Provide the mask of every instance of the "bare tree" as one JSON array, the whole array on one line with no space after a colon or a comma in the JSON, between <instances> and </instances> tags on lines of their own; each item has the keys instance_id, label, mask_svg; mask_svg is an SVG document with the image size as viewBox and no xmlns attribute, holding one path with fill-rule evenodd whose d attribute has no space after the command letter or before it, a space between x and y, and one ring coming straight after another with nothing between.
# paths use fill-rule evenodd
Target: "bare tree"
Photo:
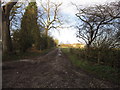
<instances>
[{"instance_id":1,"label":"bare tree","mask_svg":"<svg viewBox=\"0 0 120 90\"><path fill-rule=\"evenodd\" d=\"M95 39L103 34L104 31L108 30L108 31L112 29L110 28L113 28L115 23L117 23L117 19L120 18L120 5L118 1L117 3L113 3L102 5L97 5L93 7L90 7L82 9L78 8L78 7L79 6L75 5L77 8L78 12L77 14L76 12L76 16L80 19L81 23L80 21L81 24L78 26L77 27L78 31L77 36L78 38L82 38L86 43L88 48L89 48Z\"/></svg>"},{"instance_id":2,"label":"bare tree","mask_svg":"<svg viewBox=\"0 0 120 90\"><path fill-rule=\"evenodd\" d=\"M62 20L59 18L61 18L60 15L59 11L60 13L59 9L60 11L60 5L61 7L62 3L56 4L58 3L54 3L49 0L46 0L46 2L42 2L42 0L41 0L40 5L41 5L40 10L38 7L39 11L38 22L40 23L40 27L43 29L43 32L45 35L47 43L46 42L46 47L49 48L50 44L48 38L48 34L49 30L54 29L60 28L62 24Z\"/></svg>"},{"instance_id":3,"label":"bare tree","mask_svg":"<svg viewBox=\"0 0 120 90\"><path fill-rule=\"evenodd\" d=\"M9 28L10 24L9 15L10 17L10 12L13 7L17 2L19 0L12 0L3 6L2 7L2 32L3 46L3 52L12 52L12 43L10 35L10 29Z\"/></svg>"},{"instance_id":4,"label":"bare tree","mask_svg":"<svg viewBox=\"0 0 120 90\"><path fill-rule=\"evenodd\" d=\"M59 13L59 9L62 4L62 3L57 4L50 1L51 0L46 0L48 1L46 3L40 2L40 6L41 5L39 12L40 10L39 15L39 21L42 28L44 28L45 32L45 35L48 36L48 31L53 28L55 28L55 29L60 27L62 24L61 20L60 19Z\"/></svg>"},{"instance_id":5,"label":"bare tree","mask_svg":"<svg viewBox=\"0 0 120 90\"><path fill-rule=\"evenodd\" d=\"M116 33L115 35L113 30L112 29L109 33L108 32L104 32L104 33L100 35L102 36L97 37L91 45L94 47L101 49L109 49L116 48L120 46L120 44L116 36L117 32ZM113 31L113 32L112 33L112 31Z\"/></svg>"}]
</instances>

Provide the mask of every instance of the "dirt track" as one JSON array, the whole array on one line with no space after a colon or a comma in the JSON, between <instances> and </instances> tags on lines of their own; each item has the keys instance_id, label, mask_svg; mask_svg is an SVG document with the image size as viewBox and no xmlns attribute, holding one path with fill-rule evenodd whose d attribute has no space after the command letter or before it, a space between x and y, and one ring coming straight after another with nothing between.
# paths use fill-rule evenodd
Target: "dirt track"
<instances>
[{"instance_id":1,"label":"dirt track","mask_svg":"<svg viewBox=\"0 0 120 90\"><path fill-rule=\"evenodd\" d=\"M56 49L46 54L48 55L41 56L31 60L30 59L22 60L18 61L10 62L3 63L3 88L82 88L99 87L103 88L112 87L118 87L107 82L105 82L95 78L88 75L82 71L75 68L70 62L66 56L62 53L60 49Z\"/></svg>"}]
</instances>

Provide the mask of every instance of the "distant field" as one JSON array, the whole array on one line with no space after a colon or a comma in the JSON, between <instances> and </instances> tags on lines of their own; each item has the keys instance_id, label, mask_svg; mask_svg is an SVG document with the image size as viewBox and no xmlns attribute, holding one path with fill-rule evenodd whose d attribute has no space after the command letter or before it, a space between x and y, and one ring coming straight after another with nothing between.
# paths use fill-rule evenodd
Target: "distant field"
<instances>
[{"instance_id":1,"label":"distant field","mask_svg":"<svg viewBox=\"0 0 120 90\"><path fill-rule=\"evenodd\" d=\"M61 44L60 47L63 48L84 48L85 46L86 45L82 44L76 43L78 44Z\"/></svg>"}]
</instances>

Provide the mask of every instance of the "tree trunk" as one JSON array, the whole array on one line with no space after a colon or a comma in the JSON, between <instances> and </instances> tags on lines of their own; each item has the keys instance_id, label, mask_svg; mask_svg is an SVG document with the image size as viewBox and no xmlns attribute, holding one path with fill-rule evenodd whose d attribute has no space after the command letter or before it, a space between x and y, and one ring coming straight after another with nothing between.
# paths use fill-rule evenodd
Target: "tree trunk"
<instances>
[{"instance_id":1,"label":"tree trunk","mask_svg":"<svg viewBox=\"0 0 120 90\"><path fill-rule=\"evenodd\" d=\"M45 34L46 35L47 47L45 48L49 48L50 45L49 44L48 33L48 29L46 29Z\"/></svg>"},{"instance_id":2,"label":"tree trunk","mask_svg":"<svg viewBox=\"0 0 120 90\"><path fill-rule=\"evenodd\" d=\"M3 16L4 20L2 22L2 37L3 41L2 39L3 43L3 53L10 52L12 52L12 43L10 33L9 26L10 24L9 17L10 16L7 15ZM5 18L5 16L6 16L6 17Z\"/></svg>"},{"instance_id":3,"label":"tree trunk","mask_svg":"<svg viewBox=\"0 0 120 90\"><path fill-rule=\"evenodd\" d=\"M100 51L98 49L98 55L97 60L98 58L97 62L99 66L100 63Z\"/></svg>"},{"instance_id":4,"label":"tree trunk","mask_svg":"<svg viewBox=\"0 0 120 90\"><path fill-rule=\"evenodd\" d=\"M47 38L48 36L48 29L45 29L45 34Z\"/></svg>"},{"instance_id":5,"label":"tree trunk","mask_svg":"<svg viewBox=\"0 0 120 90\"><path fill-rule=\"evenodd\" d=\"M10 34L10 27L9 29L10 24L9 15L10 17L10 12L13 6L17 3L17 0L16 1L16 2L10 2L6 4L6 5L2 7L2 41L3 43L2 42L3 46L2 50L3 48L3 53L11 53L13 51L12 46L12 42Z\"/></svg>"},{"instance_id":6,"label":"tree trunk","mask_svg":"<svg viewBox=\"0 0 120 90\"><path fill-rule=\"evenodd\" d=\"M86 54L86 60L90 58L91 56L91 43L90 41L87 45L86 52L87 56Z\"/></svg>"}]
</instances>

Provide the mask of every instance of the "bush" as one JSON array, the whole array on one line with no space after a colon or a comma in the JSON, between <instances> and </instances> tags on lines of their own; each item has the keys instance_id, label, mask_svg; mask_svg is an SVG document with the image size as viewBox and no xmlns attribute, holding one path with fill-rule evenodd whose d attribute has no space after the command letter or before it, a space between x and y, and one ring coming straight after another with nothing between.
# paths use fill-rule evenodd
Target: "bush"
<instances>
[{"instance_id":1,"label":"bush","mask_svg":"<svg viewBox=\"0 0 120 90\"><path fill-rule=\"evenodd\" d=\"M92 74L94 74L100 78L103 79L109 80L117 84L118 84L118 83L120 79L120 67L119 69L115 63L118 62L114 59L118 59L116 60L120 59L117 57L120 57L119 55L120 51L117 49L110 50L111 51L107 52L108 50L105 50L105 53L102 49L101 53L98 49L94 49L92 50L88 53L88 51L85 49L79 49L69 48L65 48L61 50L68 56L72 63L74 65L81 68L82 69ZM101 63L99 64L97 64L97 57L96 59L92 57L96 57L93 55L97 55L98 53L99 52L100 52L101 58L101 60L104 59L103 62L103 63L107 63L102 65ZM109 62L109 59L113 61L115 62L113 64L110 60ZM114 67L111 66L113 65L109 65L112 64L116 66ZM91 57L88 56L92 55L91 56ZM112 56L107 56L110 55ZM86 54L90 54L88 55ZM115 53L115 57L114 55ZM85 56L82 56L83 55ZM87 56L87 59L86 57Z\"/></svg>"},{"instance_id":2,"label":"bush","mask_svg":"<svg viewBox=\"0 0 120 90\"><path fill-rule=\"evenodd\" d=\"M79 58L83 60L85 60L95 63L103 65L108 65L115 68L120 68L120 49L106 49L108 48L104 49L96 48L91 48L90 50L86 49L81 49L71 48L69 49L68 49L71 54L74 54Z\"/></svg>"}]
</instances>

